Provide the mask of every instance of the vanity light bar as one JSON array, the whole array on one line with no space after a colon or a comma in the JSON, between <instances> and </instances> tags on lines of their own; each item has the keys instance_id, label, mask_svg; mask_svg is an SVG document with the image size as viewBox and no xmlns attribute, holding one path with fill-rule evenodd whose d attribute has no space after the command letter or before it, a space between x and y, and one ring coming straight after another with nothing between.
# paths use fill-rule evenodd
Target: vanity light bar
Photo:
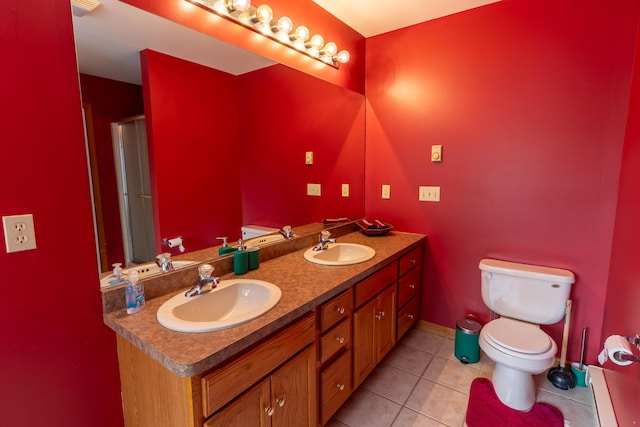
<instances>
[{"instance_id":1,"label":"vanity light bar","mask_svg":"<svg viewBox=\"0 0 640 427\"><path fill-rule=\"evenodd\" d=\"M292 20L287 17L274 18L271 8L266 5L255 7L251 6L250 0L185 0L217 15L240 25L307 56L338 69L340 65L349 61L351 55L345 50L339 51L334 42L324 42L324 38L318 34L311 36L307 27L301 26L294 28Z\"/></svg>"}]
</instances>

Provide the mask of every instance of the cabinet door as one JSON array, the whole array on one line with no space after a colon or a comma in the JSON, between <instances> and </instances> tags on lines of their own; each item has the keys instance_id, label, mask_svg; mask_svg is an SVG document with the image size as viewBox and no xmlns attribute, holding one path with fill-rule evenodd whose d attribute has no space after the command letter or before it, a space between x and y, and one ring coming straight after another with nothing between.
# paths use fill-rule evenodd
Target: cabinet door
<instances>
[{"instance_id":1,"label":"cabinet door","mask_svg":"<svg viewBox=\"0 0 640 427\"><path fill-rule=\"evenodd\" d=\"M354 312L353 317L353 383L354 389L362 382L375 366L376 362L375 349L374 331L376 307L377 300L374 299L358 310Z\"/></svg>"},{"instance_id":2,"label":"cabinet door","mask_svg":"<svg viewBox=\"0 0 640 427\"><path fill-rule=\"evenodd\" d=\"M245 427L249 426L264 427L270 426L270 419L269 414L272 410L270 399L270 389L269 380L266 379L236 399L226 407L213 416L211 419L204 423L204 427Z\"/></svg>"},{"instance_id":3,"label":"cabinet door","mask_svg":"<svg viewBox=\"0 0 640 427\"><path fill-rule=\"evenodd\" d=\"M377 298L374 329L375 331L375 347L376 363L380 361L393 347L395 343L396 309L396 291L395 286L391 286L381 294Z\"/></svg>"},{"instance_id":4,"label":"cabinet door","mask_svg":"<svg viewBox=\"0 0 640 427\"><path fill-rule=\"evenodd\" d=\"M316 422L316 371L315 366L316 346L310 346L280 368L271 376L271 385L272 405L274 409L272 420L272 427L315 426Z\"/></svg>"}]
</instances>

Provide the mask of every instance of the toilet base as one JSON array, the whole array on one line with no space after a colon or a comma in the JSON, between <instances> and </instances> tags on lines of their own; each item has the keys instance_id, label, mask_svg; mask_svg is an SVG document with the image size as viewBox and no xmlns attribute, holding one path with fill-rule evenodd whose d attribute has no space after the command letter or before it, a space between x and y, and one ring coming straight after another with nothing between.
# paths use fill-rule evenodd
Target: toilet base
<instances>
[{"instance_id":1,"label":"toilet base","mask_svg":"<svg viewBox=\"0 0 640 427\"><path fill-rule=\"evenodd\" d=\"M520 411L528 411L533 407L536 397L535 383L531 373L516 370L497 363L494 368L492 380L495 392L502 403L511 408Z\"/></svg>"}]
</instances>

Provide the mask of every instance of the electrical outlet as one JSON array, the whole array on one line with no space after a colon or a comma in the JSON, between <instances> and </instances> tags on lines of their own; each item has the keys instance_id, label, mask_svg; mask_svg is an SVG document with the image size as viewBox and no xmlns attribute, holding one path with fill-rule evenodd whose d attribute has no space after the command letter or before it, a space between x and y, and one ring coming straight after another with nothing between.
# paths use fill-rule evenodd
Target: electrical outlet
<instances>
[{"instance_id":1,"label":"electrical outlet","mask_svg":"<svg viewBox=\"0 0 640 427\"><path fill-rule=\"evenodd\" d=\"M382 199L390 199L390 185L382 185L382 193L381 195Z\"/></svg>"},{"instance_id":2,"label":"electrical outlet","mask_svg":"<svg viewBox=\"0 0 640 427\"><path fill-rule=\"evenodd\" d=\"M316 184L308 183L307 186L307 195L312 196L321 196L321 184Z\"/></svg>"},{"instance_id":3,"label":"electrical outlet","mask_svg":"<svg viewBox=\"0 0 640 427\"><path fill-rule=\"evenodd\" d=\"M440 202L440 186L419 186L419 201L425 201Z\"/></svg>"},{"instance_id":4,"label":"electrical outlet","mask_svg":"<svg viewBox=\"0 0 640 427\"><path fill-rule=\"evenodd\" d=\"M313 163L313 152L306 152L305 155L305 164L308 165L312 165Z\"/></svg>"},{"instance_id":5,"label":"electrical outlet","mask_svg":"<svg viewBox=\"0 0 640 427\"><path fill-rule=\"evenodd\" d=\"M10 253L28 250L36 249L36 242L33 218L32 214L25 214L23 215L3 216L2 218L4 231L6 252Z\"/></svg>"},{"instance_id":6,"label":"electrical outlet","mask_svg":"<svg viewBox=\"0 0 640 427\"><path fill-rule=\"evenodd\" d=\"M349 184L342 184L342 189L341 191L342 197L349 197Z\"/></svg>"}]
</instances>

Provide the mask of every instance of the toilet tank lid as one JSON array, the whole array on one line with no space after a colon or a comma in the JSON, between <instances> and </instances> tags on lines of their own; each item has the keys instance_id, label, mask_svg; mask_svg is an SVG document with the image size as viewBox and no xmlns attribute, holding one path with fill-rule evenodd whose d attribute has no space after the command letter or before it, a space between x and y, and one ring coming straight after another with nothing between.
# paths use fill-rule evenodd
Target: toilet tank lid
<instances>
[{"instance_id":1,"label":"toilet tank lid","mask_svg":"<svg viewBox=\"0 0 640 427\"><path fill-rule=\"evenodd\" d=\"M562 269L533 265L490 259L482 259L479 264L480 270L492 273L504 274L514 276L532 278L554 282L560 284L571 284L575 282L574 274L570 271Z\"/></svg>"}]
</instances>

